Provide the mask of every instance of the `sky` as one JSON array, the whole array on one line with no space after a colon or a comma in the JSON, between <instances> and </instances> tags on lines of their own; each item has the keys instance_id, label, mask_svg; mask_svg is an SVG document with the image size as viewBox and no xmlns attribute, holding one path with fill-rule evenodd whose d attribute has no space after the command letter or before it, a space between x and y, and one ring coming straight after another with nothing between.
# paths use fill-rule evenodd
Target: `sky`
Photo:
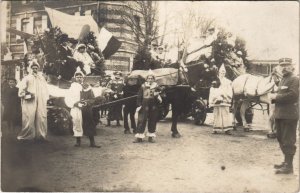
<instances>
[{"instance_id":1,"label":"sky","mask_svg":"<svg viewBox=\"0 0 300 193\"><path fill-rule=\"evenodd\" d=\"M250 2L234 1L208 1L194 2L190 1L186 2L180 1L171 1L167 2L159 2L159 18L161 25L164 23L165 18L168 18L168 27L172 28L179 23L177 16L186 14L188 9L191 8L203 16L216 19L216 23L218 26L222 26L232 33L241 37L246 41L246 47L248 51L249 59L271 59L276 60L283 57L288 57L292 58L294 63L299 64L299 3L295 1L286 2L282 1L266 2L268 1L258 2L254 1Z\"/></svg>"}]
</instances>

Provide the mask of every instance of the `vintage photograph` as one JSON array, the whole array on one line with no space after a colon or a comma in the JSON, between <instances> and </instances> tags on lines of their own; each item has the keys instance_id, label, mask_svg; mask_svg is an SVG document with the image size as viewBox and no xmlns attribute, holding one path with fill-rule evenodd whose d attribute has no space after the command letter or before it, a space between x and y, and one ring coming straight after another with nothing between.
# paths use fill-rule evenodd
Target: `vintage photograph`
<instances>
[{"instance_id":1,"label":"vintage photograph","mask_svg":"<svg viewBox=\"0 0 300 193\"><path fill-rule=\"evenodd\" d=\"M6 192L157 192L254 193L288 193L299 192L299 7L299 2L295 1L124 1L30 0L9 1L1 0L0 4L1 68L1 191Z\"/></svg>"}]
</instances>

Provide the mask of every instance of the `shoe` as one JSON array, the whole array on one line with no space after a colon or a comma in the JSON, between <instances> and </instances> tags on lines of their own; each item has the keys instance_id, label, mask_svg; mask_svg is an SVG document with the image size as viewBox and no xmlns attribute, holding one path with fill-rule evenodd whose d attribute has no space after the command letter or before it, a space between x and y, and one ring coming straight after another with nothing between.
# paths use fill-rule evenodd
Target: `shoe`
<instances>
[{"instance_id":1,"label":"shoe","mask_svg":"<svg viewBox=\"0 0 300 193\"><path fill-rule=\"evenodd\" d=\"M124 130L124 134L132 134L130 130Z\"/></svg>"},{"instance_id":2,"label":"shoe","mask_svg":"<svg viewBox=\"0 0 300 193\"><path fill-rule=\"evenodd\" d=\"M153 143L155 143L155 141L153 137L148 137L148 142Z\"/></svg>"},{"instance_id":3,"label":"shoe","mask_svg":"<svg viewBox=\"0 0 300 193\"><path fill-rule=\"evenodd\" d=\"M283 167L283 166L287 163L283 162L280 164L275 164L274 167L275 169L279 169Z\"/></svg>"},{"instance_id":4,"label":"shoe","mask_svg":"<svg viewBox=\"0 0 300 193\"><path fill-rule=\"evenodd\" d=\"M229 130L224 132L226 133L224 134L228 135L232 135L231 131Z\"/></svg>"},{"instance_id":5,"label":"shoe","mask_svg":"<svg viewBox=\"0 0 300 193\"><path fill-rule=\"evenodd\" d=\"M89 146L92 148L100 148L102 147L94 144L93 144Z\"/></svg>"},{"instance_id":6,"label":"shoe","mask_svg":"<svg viewBox=\"0 0 300 193\"><path fill-rule=\"evenodd\" d=\"M137 138L132 142L135 143L142 143L143 142L142 138Z\"/></svg>"},{"instance_id":7,"label":"shoe","mask_svg":"<svg viewBox=\"0 0 300 193\"><path fill-rule=\"evenodd\" d=\"M250 128L246 127L244 128L244 132L250 132Z\"/></svg>"},{"instance_id":8,"label":"shoe","mask_svg":"<svg viewBox=\"0 0 300 193\"><path fill-rule=\"evenodd\" d=\"M293 166L291 166L285 163L284 166L279 169L275 171L275 174L293 174Z\"/></svg>"},{"instance_id":9,"label":"shoe","mask_svg":"<svg viewBox=\"0 0 300 193\"><path fill-rule=\"evenodd\" d=\"M75 144L74 147L80 147L80 144Z\"/></svg>"},{"instance_id":10,"label":"shoe","mask_svg":"<svg viewBox=\"0 0 300 193\"><path fill-rule=\"evenodd\" d=\"M273 139L277 137L276 133L275 133L271 132L273 133L268 133L267 136L268 138Z\"/></svg>"},{"instance_id":11,"label":"shoe","mask_svg":"<svg viewBox=\"0 0 300 193\"><path fill-rule=\"evenodd\" d=\"M217 131L213 131L212 134L217 134Z\"/></svg>"}]
</instances>

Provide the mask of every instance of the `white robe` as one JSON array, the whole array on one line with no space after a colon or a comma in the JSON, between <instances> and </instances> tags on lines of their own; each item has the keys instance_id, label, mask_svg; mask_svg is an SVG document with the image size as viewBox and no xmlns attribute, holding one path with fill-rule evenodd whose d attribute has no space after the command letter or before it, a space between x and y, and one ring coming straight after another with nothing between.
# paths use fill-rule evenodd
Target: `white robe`
<instances>
[{"instance_id":1,"label":"white robe","mask_svg":"<svg viewBox=\"0 0 300 193\"><path fill-rule=\"evenodd\" d=\"M25 90L33 94L34 98L30 100L26 100L22 97L22 129L17 138L19 140L23 139L46 138L47 132L47 101L49 98L49 94L47 84L45 79L41 74L34 75L30 74L25 76L18 86L19 86L19 95L20 97L24 96Z\"/></svg>"},{"instance_id":2,"label":"white robe","mask_svg":"<svg viewBox=\"0 0 300 193\"><path fill-rule=\"evenodd\" d=\"M87 52L81 53L77 51L76 50L73 56L75 60L76 59L77 61L81 61L84 65L83 69L85 70L86 74L90 74L91 72L91 67L95 67L95 66L94 62L90 56Z\"/></svg>"},{"instance_id":3,"label":"white robe","mask_svg":"<svg viewBox=\"0 0 300 193\"><path fill-rule=\"evenodd\" d=\"M81 92L83 88L82 85L76 82L74 82L73 84L72 82L70 89L69 87L68 93L65 98L65 102L68 107L71 108L70 113L71 117L72 115L73 127L74 137L82 137L83 135L83 131L82 124L83 122L82 117L82 113L81 109L73 105L77 102L80 101L80 92Z\"/></svg>"},{"instance_id":4,"label":"white robe","mask_svg":"<svg viewBox=\"0 0 300 193\"><path fill-rule=\"evenodd\" d=\"M219 88L213 88L213 86L210 90L209 101L210 106L214 107L214 131L218 131L219 130L223 131L227 131L231 129L232 125L232 116L229 110L229 109L231 102L232 96L232 92L231 81L225 78L220 78L221 84ZM215 103L219 100L223 101L221 103L217 104Z\"/></svg>"}]
</instances>

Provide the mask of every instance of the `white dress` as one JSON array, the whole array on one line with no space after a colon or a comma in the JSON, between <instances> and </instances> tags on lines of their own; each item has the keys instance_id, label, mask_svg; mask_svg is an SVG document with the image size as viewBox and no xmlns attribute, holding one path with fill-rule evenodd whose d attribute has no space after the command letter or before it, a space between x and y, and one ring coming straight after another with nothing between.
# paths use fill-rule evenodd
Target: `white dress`
<instances>
[{"instance_id":1,"label":"white dress","mask_svg":"<svg viewBox=\"0 0 300 193\"><path fill-rule=\"evenodd\" d=\"M81 53L77 51L76 50L73 56L75 60L76 59L77 61L81 61L84 65L83 69L85 70L86 74L90 74L91 72L91 67L95 66L94 62L90 56L87 52Z\"/></svg>"},{"instance_id":2,"label":"white dress","mask_svg":"<svg viewBox=\"0 0 300 193\"><path fill-rule=\"evenodd\" d=\"M221 84L219 88L213 88L213 86L210 90L209 101L210 106L214 107L214 120L213 131L227 131L232 129L232 116L229 110L230 105L231 107L232 92L231 81L225 78L222 78L221 80L220 78Z\"/></svg>"}]
</instances>

